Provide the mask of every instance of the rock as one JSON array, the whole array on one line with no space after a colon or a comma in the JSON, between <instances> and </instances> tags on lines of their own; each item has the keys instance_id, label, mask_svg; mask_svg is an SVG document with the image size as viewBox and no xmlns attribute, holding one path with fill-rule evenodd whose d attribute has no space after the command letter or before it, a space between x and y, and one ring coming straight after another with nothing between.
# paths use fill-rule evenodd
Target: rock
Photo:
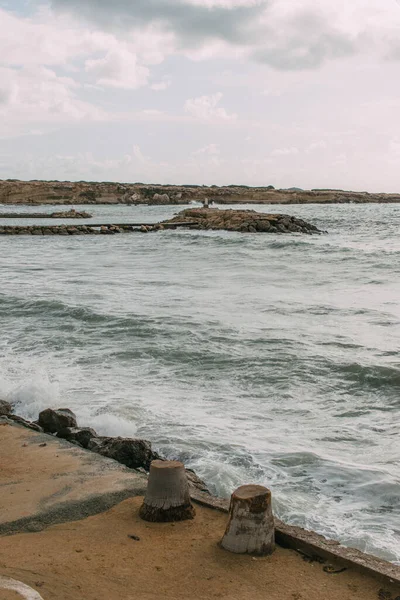
<instances>
[{"instance_id":1,"label":"rock","mask_svg":"<svg viewBox=\"0 0 400 600\"><path fill-rule=\"evenodd\" d=\"M153 202L156 203L160 203L162 204L169 203L170 199L168 195L169 194L163 193L165 194L159 194L157 193L153 195Z\"/></svg>"},{"instance_id":2,"label":"rock","mask_svg":"<svg viewBox=\"0 0 400 600\"><path fill-rule=\"evenodd\" d=\"M204 481L199 478L194 471L190 469L186 469L186 474L189 484L189 486L195 488L201 492L211 495L211 493Z\"/></svg>"},{"instance_id":3,"label":"rock","mask_svg":"<svg viewBox=\"0 0 400 600\"><path fill-rule=\"evenodd\" d=\"M110 437L97 437L91 439L87 448L106 457L111 458L124 465L133 469L137 469L141 467L149 472L150 464L153 460L161 459L159 455L151 449L151 443L145 440L119 437L114 438Z\"/></svg>"},{"instance_id":4,"label":"rock","mask_svg":"<svg viewBox=\"0 0 400 600\"><path fill-rule=\"evenodd\" d=\"M14 415L10 414L7 418L23 426L38 432L42 432L44 431L42 427L41 427L36 423L31 422L26 420L21 417Z\"/></svg>"},{"instance_id":5,"label":"rock","mask_svg":"<svg viewBox=\"0 0 400 600\"><path fill-rule=\"evenodd\" d=\"M315 226L293 216L282 214L274 214L258 213L253 210L226 210L207 208L191 208L183 211L170 220L163 223L171 227L175 223L183 223L187 222L190 229L209 230L222 230L256 234L263 232L274 233L278 232L285 233L299 232L304 233L321 233Z\"/></svg>"},{"instance_id":6,"label":"rock","mask_svg":"<svg viewBox=\"0 0 400 600\"><path fill-rule=\"evenodd\" d=\"M261 232L267 232L269 231L271 226L269 221L267 220L260 220L257 224L257 230Z\"/></svg>"},{"instance_id":7,"label":"rock","mask_svg":"<svg viewBox=\"0 0 400 600\"><path fill-rule=\"evenodd\" d=\"M91 440L97 437L97 432L93 429L88 427L84 428L74 427L65 427L57 432L57 437L64 439L70 442L75 442L82 446L83 448L87 449Z\"/></svg>"},{"instance_id":8,"label":"rock","mask_svg":"<svg viewBox=\"0 0 400 600\"><path fill-rule=\"evenodd\" d=\"M11 414L12 412L12 405L8 402L4 400L0 400L0 416L7 416Z\"/></svg>"},{"instance_id":9,"label":"rock","mask_svg":"<svg viewBox=\"0 0 400 600\"><path fill-rule=\"evenodd\" d=\"M77 428L77 422L75 414L70 409L64 408L54 410L49 408L39 413L38 424L42 427L45 432L55 433L67 427Z\"/></svg>"}]
</instances>

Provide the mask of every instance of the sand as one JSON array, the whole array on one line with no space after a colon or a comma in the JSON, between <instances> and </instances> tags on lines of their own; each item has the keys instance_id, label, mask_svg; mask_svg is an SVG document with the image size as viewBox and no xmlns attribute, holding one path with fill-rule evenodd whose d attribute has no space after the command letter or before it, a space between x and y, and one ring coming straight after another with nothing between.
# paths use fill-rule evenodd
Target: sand
<instances>
[{"instance_id":1,"label":"sand","mask_svg":"<svg viewBox=\"0 0 400 600\"><path fill-rule=\"evenodd\" d=\"M349 570L332 575L323 570L327 565L307 562L296 552L279 548L269 557L257 558L230 554L217 546L226 525L226 515L214 510L198 507L195 520L172 524L152 524L143 522L137 515L143 498L137 497L125 501L105 513L80 521L54 526L42 532L9 536L0 539L0 574L20 580L36 589L45 600L160 600L208 600L214 598L228 600L339 600L377 600L382 586L394 599L397 592L362 574ZM132 540L129 535L140 536L140 541ZM10 593L3 598L10 600L15 597Z\"/></svg>"}]
</instances>

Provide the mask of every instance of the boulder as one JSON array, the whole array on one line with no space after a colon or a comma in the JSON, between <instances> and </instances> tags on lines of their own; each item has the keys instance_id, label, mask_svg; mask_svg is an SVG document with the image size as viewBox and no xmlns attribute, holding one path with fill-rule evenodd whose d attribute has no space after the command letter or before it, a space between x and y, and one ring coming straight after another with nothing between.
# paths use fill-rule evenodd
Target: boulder
<instances>
[{"instance_id":1,"label":"boulder","mask_svg":"<svg viewBox=\"0 0 400 600\"><path fill-rule=\"evenodd\" d=\"M39 413L38 424L42 427L45 432L55 433L67 427L77 428L77 422L75 414L70 409L64 408L54 410L49 408Z\"/></svg>"},{"instance_id":2,"label":"boulder","mask_svg":"<svg viewBox=\"0 0 400 600\"><path fill-rule=\"evenodd\" d=\"M150 468L150 463L154 460L160 459L159 455L151 449L151 442L139 439L116 437L97 437L91 439L88 446L88 449L101 455L113 459L122 464L133 469L143 468L148 472Z\"/></svg>"},{"instance_id":3,"label":"boulder","mask_svg":"<svg viewBox=\"0 0 400 600\"><path fill-rule=\"evenodd\" d=\"M70 442L78 444L84 448L87 449L91 440L97 437L97 432L93 429L88 427L84 428L74 427L65 427L57 432L57 437L64 439Z\"/></svg>"},{"instance_id":4,"label":"boulder","mask_svg":"<svg viewBox=\"0 0 400 600\"><path fill-rule=\"evenodd\" d=\"M0 400L0 416L7 416L11 414L12 412L12 405L8 402L4 400Z\"/></svg>"}]
</instances>

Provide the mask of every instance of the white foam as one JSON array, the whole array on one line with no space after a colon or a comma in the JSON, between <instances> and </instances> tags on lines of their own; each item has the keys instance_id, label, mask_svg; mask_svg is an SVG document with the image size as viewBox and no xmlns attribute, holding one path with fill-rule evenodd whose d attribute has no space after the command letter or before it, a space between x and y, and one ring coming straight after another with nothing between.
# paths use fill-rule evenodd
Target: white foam
<instances>
[{"instance_id":1,"label":"white foam","mask_svg":"<svg viewBox=\"0 0 400 600\"><path fill-rule=\"evenodd\" d=\"M28 419L36 419L39 412L45 408L56 408L59 403L59 386L57 382L51 382L44 371L28 378L20 384L14 387L11 382L4 381L3 383L6 393L5 395L8 401L14 405L15 412Z\"/></svg>"}]
</instances>

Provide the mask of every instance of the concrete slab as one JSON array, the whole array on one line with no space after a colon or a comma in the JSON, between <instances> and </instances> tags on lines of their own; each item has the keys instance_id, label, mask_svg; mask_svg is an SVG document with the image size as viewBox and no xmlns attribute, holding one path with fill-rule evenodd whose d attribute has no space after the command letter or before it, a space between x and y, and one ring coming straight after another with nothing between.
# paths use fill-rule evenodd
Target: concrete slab
<instances>
[{"instance_id":1,"label":"concrete slab","mask_svg":"<svg viewBox=\"0 0 400 600\"><path fill-rule=\"evenodd\" d=\"M126 500L106 512L80 521L56 525L38 533L28 533L0 537L0 576L20 582L38 592L43 600L379 600L395 600L400 593L399 586L381 583L373 577L336 564L305 561L299 553L278 547L271 556L257 558L245 555L235 555L224 550L217 545L226 528L227 515L219 511L197 505L195 519L176 523L148 523L140 519L139 512L143 499L138 497Z\"/></svg>"},{"instance_id":2,"label":"concrete slab","mask_svg":"<svg viewBox=\"0 0 400 600\"><path fill-rule=\"evenodd\" d=\"M81 519L104 511L118 503L132 496L143 495L147 484L146 476L131 470L118 463L72 445L65 441L46 434L41 434L9 422L4 418L0 423L0 534L6 534L31 531L39 531L48 525Z\"/></svg>"}]
</instances>

